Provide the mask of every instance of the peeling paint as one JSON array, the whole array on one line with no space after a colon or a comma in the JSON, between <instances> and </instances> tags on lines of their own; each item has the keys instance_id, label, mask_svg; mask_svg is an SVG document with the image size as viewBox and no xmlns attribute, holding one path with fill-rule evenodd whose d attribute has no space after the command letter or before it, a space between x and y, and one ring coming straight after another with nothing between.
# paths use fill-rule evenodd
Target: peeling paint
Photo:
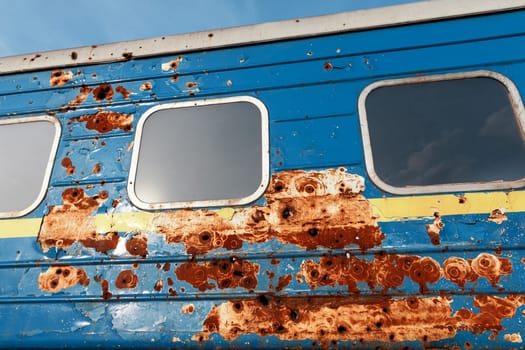
<instances>
[{"instance_id":1,"label":"peeling paint","mask_svg":"<svg viewBox=\"0 0 525 350\"><path fill-rule=\"evenodd\" d=\"M222 217L216 212L207 210L181 210L159 214L154 220L157 232L166 236L167 242L172 243L184 242L188 254L203 254L218 248L233 250L241 249L243 242L258 243L276 239L284 243L297 245L312 250L319 246L334 248L342 248L351 244L355 244L364 250L380 245L384 237L373 215L371 206L361 193L364 189L364 181L362 177L346 173L346 169L340 168L320 172L296 170L281 172L273 175L268 189L265 194L268 205L235 210L231 221Z\"/></svg>"},{"instance_id":2,"label":"peeling paint","mask_svg":"<svg viewBox=\"0 0 525 350\"><path fill-rule=\"evenodd\" d=\"M93 89L89 87L84 85L79 89L79 95L76 96L74 100L71 101L67 104L72 105L78 105L84 102L87 98L92 90Z\"/></svg>"},{"instance_id":3,"label":"peeling paint","mask_svg":"<svg viewBox=\"0 0 525 350\"><path fill-rule=\"evenodd\" d=\"M51 71L51 76L49 82L50 86L62 86L66 84L73 78L73 73L70 71L56 70Z\"/></svg>"},{"instance_id":4,"label":"peeling paint","mask_svg":"<svg viewBox=\"0 0 525 350\"><path fill-rule=\"evenodd\" d=\"M90 281L83 268L77 268L70 266L55 266L50 268L45 272L39 274L38 281L39 289L55 293L67 288L70 288L78 284L84 286L88 286Z\"/></svg>"},{"instance_id":5,"label":"peeling paint","mask_svg":"<svg viewBox=\"0 0 525 350\"><path fill-rule=\"evenodd\" d=\"M504 339L509 342L516 343L522 343L523 341L520 333L513 333L511 334L506 334L504 335Z\"/></svg>"},{"instance_id":6,"label":"peeling paint","mask_svg":"<svg viewBox=\"0 0 525 350\"><path fill-rule=\"evenodd\" d=\"M133 119L133 115L115 112L111 112L101 110L94 114L83 115L78 117L72 118L69 120L68 125L77 122L82 122L86 123L85 126L88 130L95 130L101 133L107 133L115 129L120 129L126 132L132 131Z\"/></svg>"}]
</instances>

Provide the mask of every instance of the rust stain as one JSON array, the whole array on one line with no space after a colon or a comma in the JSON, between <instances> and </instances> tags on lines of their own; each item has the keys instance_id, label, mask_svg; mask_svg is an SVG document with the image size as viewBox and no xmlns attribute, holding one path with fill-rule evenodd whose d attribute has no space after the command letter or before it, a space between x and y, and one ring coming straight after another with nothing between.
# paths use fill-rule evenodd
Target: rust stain
<instances>
[{"instance_id":1,"label":"rust stain","mask_svg":"<svg viewBox=\"0 0 525 350\"><path fill-rule=\"evenodd\" d=\"M241 249L243 242L258 243L276 239L283 243L298 245L308 250L313 250L320 246L337 249L353 244L358 246L363 251L381 244L384 237L372 213L372 206L361 193L364 189L364 180L360 176L346 173L346 169L340 168L317 172L297 170L281 172L273 175L268 189L265 194L268 205L239 209L234 214L231 220L220 216L217 212L206 210L182 210L160 213L154 221L158 233L165 235L167 242L172 243L183 242L189 254L203 254L218 248L225 248L230 250Z\"/></svg>"},{"instance_id":2,"label":"rust stain","mask_svg":"<svg viewBox=\"0 0 525 350\"><path fill-rule=\"evenodd\" d=\"M443 229L444 225L442 221L440 216L438 212L434 213L434 220L432 224L427 224L426 227L427 232L429 237L430 238L433 245L439 245L441 244L440 235L440 231Z\"/></svg>"},{"instance_id":3,"label":"rust stain","mask_svg":"<svg viewBox=\"0 0 525 350\"><path fill-rule=\"evenodd\" d=\"M164 71L174 70L173 71L177 70L178 67L180 62L183 60L182 56L178 56L178 58L162 64L160 68Z\"/></svg>"},{"instance_id":4,"label":"rust stain","mask_svg":"<svg viewBox=\"0 0 525 350\"><path fill-rule=\"evenodd\" d=\"M101 296L104 300L108 300L112 298L112 294L113 293L109 292L109 282L101 277L102 276L98 275L94 277L94 280L99 283L100 283L101 287L102 294Z\"/></svg>"},{"instance_id":5,"label":"rust stain","mask_svg":"<svg viewBox=\"0 0 525 350\"><path fill-rule=\"evenodd\" d=\"M154 286L154 290L158 292L159 292L163 289L164 285L164 284L163 280L157 280Z\"/></svg>"},{"instance_id":6,"label":"rust stain","mask_svg":"<svg viewBox=\"0 0 525 350\"><path fill-rule=\"evenodd\" d=\"M73 74L70 70L66 72L62 70L53 70L51 73L50 80L49 82L50 86L62 86L66 84L73 78Z\"/></svg>"},{"instance_id":7,"label":"rust stain","mask_svg":"<svg viewBox=\"0 0 525 350\"><path fill-rule=\"evenodd\" d=\"M93 174L99 174L101 170L101 166L100 163L98 163L94 165L92 170Z\"/></svg>"},{"instance_id":8,"label":"rust stain","mask_svg":"<svg viewBox=\"0 0 525 350\"><path fill-rule=\"evenodd\" d=\"M192 313L196 310L195 309L194 305L190 303L191 304L187 304L182 307L181 312L184 314L194 314Z\"/></svg>"},{"instance_id":9,"label":"rust stain","mask_svg":"<svg viewBox=\"0 0 525 350\"><path fill-rule=\"evenodd\" d=\"M120 129L126 132L132 131L133 118L133 114L127 114L100 110L95 114L84 115L70 119L67 125L77 122L82 122L86 123L85 126L88 130L95 130L101 133L107 133L115 129Z\"/></svg>"},{"instance_id":10,"label":"rust stain","mask_svg":"<svg viewBox=\"0 0 525 350\"><path fill-rule=\"evenodd\" d=\"M276 288L277 291L281 291L283 289L288 286L292 279L292 274L289 274L279 277L278 284Z\"/></svg>"},{"instance_id":11,"label":"rust stain","mask_svg":"<svg viewBox=\"0 0 525 350\"><path fill-rule=\"evenodd\" d=\"M494 209L491 213L488 218L488 221L493 222L497 224L501 224L503 222L508 220L508 218L503 209L501 208L497 208L499 209Z\"/></svg>"},{"instance_id":12,"label":"rust stain","mask_svg":"<svg viewBox=\"0 0 525 350\"><path fill-rule=\"evenodd\" d=\"M152 90L152 86L151 82L148 81L146 82L140 86L140 90L143 91L148 91Z\"/></svg>"},{"instance_id":13,"label":"rust stain","mask_svg":"<svg viewBox=\"0 0 525 350\"><path fill-rule=\"evenodd\" d=\"M312 339L327 345L333 341L341 341L358 340L363 343L369 341L393 342L408 341L420 341L425 343L454 337L459 330L479 334L487 331L500 332L503 328L501 324L503 318L513 318L517 308L525 303L525 296L513 295L503 298L492 296L475 296L473 305L479 309L478 313L463 308L454 314L451 307L452 298L441 296L420 298L414 297L395 299L380 297L359 298L339 297L274 297L262 295L255 299L232 300L213 307L203 324L203 332L192 337L198 341L205 341L215 332L228 341L234 340L243 334L255 333L261 336L275 336L282 340L293 340Z\"/></svg>"},{"instance_id":14,"label":"rust stain","mask_svg":"<svg viewBox=\"0 0 525 350\"><path fill-rule=\"evenodd\" d=\"M76 172L76 168L72 163L71 159L68 157L66 157L62 159L61 163L62 167L66 168L66 172L67 176L71 176Z\"/></svg>"},{"instance_id":15,"label":"rust stain","mask_svg":"<svg viewBox=\"0 0 525 350\"><path fill-rule=\"evenodd\" d=\"M90 281L85 272L82 268L77 268L70 266L51 266L46 272L40 273L38 279L39 289L55 293L63 289L69 288L79 284L83 286L88 286Z\"/></svg>"},{"instance_id":16,"label":"rust stain","mask_svg":"<svg viewBox=\"0 0 525 350\"><path fill-rule=\"evenodd\" d=\"M148 255L147 244L147 238L142 236L137 235L126 241L126 249L129 253L130 254L134 256L140 256L144 258Z\"/></svg>"},{"instance_id":17,"label":"rust stain","mask_svg":"<svg viewBox=\"0 0 525 350\"><path fill-rule=\"evenodd\" d=\"M97 234L94 215L101 204L107 200L108 196L107 192L103 191L93 196L87 196L82 188L67 188L62 194L63 204L50 207L49 212L44 218L38 237L38 241L41 246L43 251L46 252L52 247L64 248L70 246L77 241L101 251L106 251L115 247L118 241L118 236L114 233L108 233L107 235Z\"/></svg>"},{"instance_id":18,"label":"rust stain","mask_svg":"<svg viewBox=\"0 0 525 350\"><path fill-rule=\"evenodd\" d=\"M124 99L128 99L131 93L124 87L120 85L115 88L116 92L121 94L123 98Z\"/></svg>"},{"instance_id":19,"label":"rust stain","mask_svg":"<svg viewBox=\"0 0 525 350\"><path fill-rule=\"evenodd\" d=\"M135 288L138 282L138 276L134 274L131 270L124 270L119 273L116 280L115 285L115 286L120 289L129 288Z\"/></svg>"},{"instance_id":20,"label":"rust stain","mask_svg":"<svg viewBox=\"0 0 525 350\"><path fill-rule=\"evenodd\" d=\"M74 99L67 104L71 105L78 105L84 102L87 98L92 90L93 89L85 85L84 85L79 89L79 93L81 93L74 98L76 99Z\"/></svg>"},{"instance_id":21,"label":"rust stain","mask_svg":"<svg viewBox=\"0 0 525 350\"><path fill-rule=\"evenodd\" d=\"M106 100L111 103L114 93L112 86L109 84L101 84L93 90L92 95L93 93L93 98L98 102L100 102L104 100Z\"/></svg>"},{"instance_id":22,"label":"rust stain","mask_svg":"<svg viewBox=\"0 0 525 350\"><path fill-rule=\"evenodd\" d=\"M409 278L418 284L422 293L428 292L427 284L432 284L437 282L443 277L463 288L467 281L475 281L480 277L484 277L496 287L501 275L506 275L512 273L512 264L508 259L500 258L489 254L483 253L468 261L457 257L450 257L443 264L443 269L433 258L416 256L378 253L375 256L373 261L367 261L350 254L340 255L325 255L320 258L319 263L309 260L302 261L301 271L298 277L300 282L304 281L313 289L322 286L347 286L349 292L360 293L357 282L365 282L370 289L380 288L385 291L399 287L403 284L405 278Z\"/></svg>"},{"instance_id":23,"label":"rust stain","mask_svg":"<svg viewBox=\"0 0 525 350\"><path fill-rule=\"evenodd\" d=\"M509 342L518 343L522 343L523 341L520 333L515 333L511 334L505 334L503 339Z\"/></svg>"},{"instance_id":24,"label":"rust stain","mask_svg":"<svg viewBox=\"0 0 525 350\"><path fill-rule=\"evenodd\" d=\"M197 82L187 82L186 85L187 88L190 89L195 87L196 85L197 87Z\"/></svg>"},{"instance_id":25,"label":"rust stain","mask_svg":"<svg viewBox=\"0 0 525 350\"><path fill-rule=\"evenodd\" d=\"M474 259L470 263L473 271L478 275L485 278L490 281L493 286L496 286L500 279L500 275L510 274L512 271L512 264L509 260L504 258L500 258L494 255L486 253L481 253Z\"/></svg>"},{"instance_id":26,"label":"rust stain","mask_svg":"<svg viewBox=\"0 0 525 350\"><path fill-rule=\"evenodd\" d=\"M256 287L258 282L257 277L259 270L259 265L251 262L234 257L227 259L214 259L207 263L199 264L193 261L186 262L177 268L175 272L178 279L189 283L194 287L202 291L209 289L214 289L216 286L221 289L241 287L247 289L252 289ZM216 281L216 285L208 281L210 280Z\"/></svg>"},{"instance_id":27,"label":"rust stain","mask_svg":"<svg viewBox=\"0 0 525 350\"><path fill-rule=\"evenodd\" d=\"M324 69L327 71L329 71L333 69L333 65L329 62L325 62L324 65Z\"/></svg>"}]
</instances>

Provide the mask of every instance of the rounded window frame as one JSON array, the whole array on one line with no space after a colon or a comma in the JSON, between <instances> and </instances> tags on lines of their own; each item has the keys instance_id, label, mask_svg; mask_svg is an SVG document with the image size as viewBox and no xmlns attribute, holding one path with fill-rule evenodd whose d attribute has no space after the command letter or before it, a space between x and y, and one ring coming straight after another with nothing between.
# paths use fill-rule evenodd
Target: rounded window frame
<instances>
[{"instance_id":1,"label":"rounded window frame","mask_svg":"<svg viewBox=\"0 0 525 350\"><path fill-rule=\"evenodd\" d=\"M19 124L38 122L50 122L55 128L55 133L52 140L50 155L45 168L44 175L42 179L40 190L32 203L24 209L0 212L0 219L23 217L32 212L42 203L46 195L50 181L54 164L56 159L62 128L58 119L48 115L39 115L35 116L32 116L0 120L0 128L2 125Z\"/></svg>"},{"instance_id":2,"label":"rounded window frame","mask_svg":"<svg viewBox=\"0 0 525 350\"><path fill-rule=\"evenodd\" d=\"M499 82L507 89L509 100L515 115L517 124L520 129L522 137L525 139L525 108L520 94L518 89L511 79L498 72L487 70L476 70L476 71L448 73L414 77L391 79L383 80L374 82L368 85L363 89L358 98L358 111L364 154L365 167L371 181L380 189L389 193L397 195L429 194L434 193L479 191L490 190L518 189L525 186L525 176L518 180L506 181L472 182L400 187L391 185L381 179L381 178L376 172L374 166L374 159L371 144L366 111L366 100L369 94L376 89L383 87L431 82L476 78L490 78Z\"/></svg>"},{"instance_id":3,"label":"rounded window frame","mask_svg":"<svg viewBox=\"0 0 525 350\"><path fill-rule=\"evenodd\" d=\"M156 105L145 111L140 118L137 124L134 140L134 146L132 151L130 169L127 184L127 192L132 204L142 210L159 210L210 207L223 207L244 205L255 201L263 195L269 183L270 177L269 138L269 115L266 107L262 101L252 96L234 96L227 97L167 103ZM249 195L241 198L202 200L178 201L152 203L141 200L137 195L135 191L135 186L142 135L144 125L148 118L156 112L161 110L205 106L233 103L238 102L247 102L253 105L259 110L261 117L261 154L262 168L261 181L256 190Z\"/></svg>"}]
</instances>

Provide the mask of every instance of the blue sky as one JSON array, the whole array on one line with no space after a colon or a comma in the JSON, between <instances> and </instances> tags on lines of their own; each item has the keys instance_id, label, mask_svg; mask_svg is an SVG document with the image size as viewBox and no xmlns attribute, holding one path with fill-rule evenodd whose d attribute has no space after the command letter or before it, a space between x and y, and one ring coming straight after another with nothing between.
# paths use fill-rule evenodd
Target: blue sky
<instances>
[{"instance_id":1,"label":"blue sky","mask_svg":"<svg viewBox=\"0 0 525 350\"><path fill-rule=\"evenodd\" d=\"M192 0L188 1L166 0L91 0L87 1L71 0L0 0L0 57L33 52L82 46L176 34L294 18L298 18L375 7L399 4L416 0L231 0Z\"/></svg>"}]
</instances>

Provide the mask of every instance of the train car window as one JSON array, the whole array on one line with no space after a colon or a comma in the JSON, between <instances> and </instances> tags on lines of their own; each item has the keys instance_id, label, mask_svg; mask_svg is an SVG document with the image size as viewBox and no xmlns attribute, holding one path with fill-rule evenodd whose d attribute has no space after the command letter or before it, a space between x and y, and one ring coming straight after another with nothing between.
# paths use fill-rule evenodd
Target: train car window
<instances>
[{"instance_id":1,"label":"train car window","mask_svg":"<svg viewBox=\"0 0 525 350\"><path fill-rule=\"evenodd\" d=\"M524 115L523 105L518 90L509 79L495 72L477 71L472 72L383 81L372 84L364 90L360 97L359 106L367 169L372 180L381 188L388 192L402 194L524 187L525 170Z\"/></svg>"},{"instance_id":2,"label":"train car window","mask_svg":"<svg viewBox=\"0 0 525 350\"><path fill-rule=\"evenodd\" d=\"M36 208L40 203L45 195L60 135L60 124L55 118L45 116L14 119L0 120L0 167L0 217L19 217L27 214Z\"/></svg>"},{"instance_id":3,"label":"train car window","mask_svg":"<svg viewBox=\"0 0 525 350\"><path fill-rule=\"evenodd\" d=\"M142 209L153 209L228 205L249 203L261 196L267 186L269 175L267 110L260 100L245 96L200 101L165 104L153 107L144 114L138 124L128 186L128 191L133 204Z\"/></svg>"}]
</instances>

